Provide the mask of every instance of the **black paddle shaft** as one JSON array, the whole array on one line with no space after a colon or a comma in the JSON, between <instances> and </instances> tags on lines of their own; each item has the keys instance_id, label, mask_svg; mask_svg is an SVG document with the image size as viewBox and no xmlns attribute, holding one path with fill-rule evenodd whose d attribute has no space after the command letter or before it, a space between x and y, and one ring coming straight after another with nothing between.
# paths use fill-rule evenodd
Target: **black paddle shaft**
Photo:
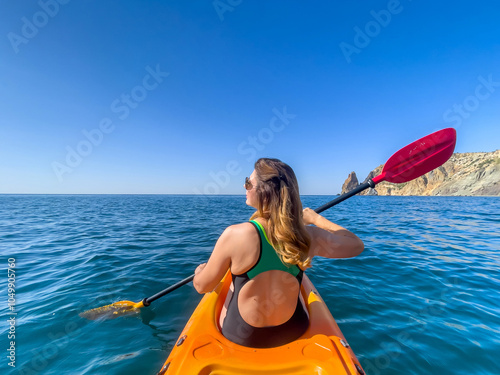
<instances>
[{"instance_id":1,"label":"black paddle shaft","mask_svg":"<svg viewBox=\"0 0 500 375\"><path fill-rule=\"evenodd\" d=\"M150 297L144 298L142 302L144 306L148 306L154 301L173 291L190 282L193 280L195 275L194 274L190 276L173 285L154 295Z\"/></svg>"},{"instance_id":2,"label":"black paddle shaft","mask_svg":"<svg viewBox=\"0 0 500 375\"><path fill-rule=\"evenodd\" d=\"M315 210L316 213L319 213L349 198L354 195L355 195L368 188L374 188L375 184L372 179L369 179L368 181L360 185L354 189L342 195L331 201L316 209Z\"/></svg>"}]
</instances>

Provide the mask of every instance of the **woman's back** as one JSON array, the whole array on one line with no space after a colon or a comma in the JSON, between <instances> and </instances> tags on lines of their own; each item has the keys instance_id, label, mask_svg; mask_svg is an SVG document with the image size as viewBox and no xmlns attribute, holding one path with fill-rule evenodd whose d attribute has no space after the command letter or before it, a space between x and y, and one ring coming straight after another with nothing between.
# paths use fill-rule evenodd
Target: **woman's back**
<instances>
[{"instance_id":1,"label":"woman's back","mask_svg":"<svg viewBox=\"0 0 500 375\"><path fill-rule=\"evenodd\" d=\"M284 323L291 318L296 308L300 289L299 281L295 275L299 270L297 266L293 271L283 270L283 265L272 265L271 261L279 261L279 257L272 258L272 254L266 253L273 251L266 239L266 220L256 220L257 224L255 228L251 223L246 223L236 226L234 235L244 238L245 246L238 251L232 260L230 270L234 277L250 276L241 288L237 302L240 314L244 321L250 325L256 327L276 326ZM257 227L259 223L262 227L260 232Z\"/></svg>"},{"instance_id":2,"label":"woman's back","mask_svg":"<svg viewBox=\"0 0 500 375\"><path fill-rule=\"evenodd\" d=\"M267 239L265 228L266 221L261 219L230 227L227 233L223 234L225 246L233 249L230 264L230 270L232 274L232 293L228 294L225 305L225 310L221 315L221 332L225 337L238 344L250 347L272 347L285 344L301 336L306 330L308 326L308 316L299 297L299 293L303 272L297 265L288 265L282 262L278 254Z\"/></svg>"}]
</instances>

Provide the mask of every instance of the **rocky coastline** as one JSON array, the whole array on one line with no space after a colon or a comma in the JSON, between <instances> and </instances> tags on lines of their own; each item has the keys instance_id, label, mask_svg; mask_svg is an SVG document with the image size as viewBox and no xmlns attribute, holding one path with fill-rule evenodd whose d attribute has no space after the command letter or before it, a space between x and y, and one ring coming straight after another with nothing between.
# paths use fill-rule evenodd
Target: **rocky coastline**
<instances>
[{"instance_id":1,"label":"rocky coastline","mask_svg":"<svg viewBox=\"0 0 500 375\"><path fill-rule=\"evenodd\" d=\"M381 182L373 189L366 190L359 195L409 196L500 196L500 149L493 152L456 153L442 166L414 180L400 184L394 184L386 182ZM342 194L358 186L359 182L355 172L351 172L342 187ZM383 164L370 172L363 182L378 175L382 170Z\"/></svg>"}]
</instances>

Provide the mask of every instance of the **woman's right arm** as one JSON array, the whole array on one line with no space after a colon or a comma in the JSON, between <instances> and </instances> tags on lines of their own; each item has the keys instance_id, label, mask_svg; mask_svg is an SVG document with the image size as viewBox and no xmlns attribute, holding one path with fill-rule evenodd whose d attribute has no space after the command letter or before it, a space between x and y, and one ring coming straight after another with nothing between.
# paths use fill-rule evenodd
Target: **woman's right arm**
<instances>
[{"instance_id":1,"label":"woman's right arm","mask_svg":"<svg viewBox=\"0 0 500 375\"><path fill-rule=\"evenodd\" d=\"M309 253L310 257L319 256L330 258L350 258L358 255L363 251L364 247L362 240L353 233L339 225L332 222L320 215L310 208L303 209L303 219L307 229L311 237L311 245ZM306 226L312 224L316 226Z\"/></svg>"}]
</instances>

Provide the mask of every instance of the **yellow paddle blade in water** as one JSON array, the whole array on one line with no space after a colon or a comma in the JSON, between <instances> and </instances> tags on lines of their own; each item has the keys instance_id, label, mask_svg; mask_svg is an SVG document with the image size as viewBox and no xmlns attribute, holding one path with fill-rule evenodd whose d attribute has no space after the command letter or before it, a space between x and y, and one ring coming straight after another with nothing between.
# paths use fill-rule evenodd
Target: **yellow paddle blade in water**
<instances>
[{"instance_id":1,"label":"yellow paddle blade in water","mask_svg":"<svg viewBox=\"0 0 500 375\"><path fill-rule=\"evenodd\" d=\"M83 312L79 314L80 317L92 320L102 319L103 320L110 319L114 319L123 316L135 315L140 312L140 308L144 306L142 302L136 303L129 301L120 301L112 304L89 310Z\"/></svg>"},{"instance_id":2,"label":"yellow paddle blade in water","mask_svg":"<svg viewBox=\"0 0 500 375\"><path fill-rule=\"evenodd\" d=\"M99 319L103 320L108 319L114 319L121 316L133 315L137 314L142 307L149 306L154 301L169 293L190 282L193 280L195 275L194 274L177 283L152 296L144 299L140 302L136 303L129 301L121 301L105 306L85 311L79 314L79 316L90 320L95 320Z\"/></svg>"}]
</instances>

